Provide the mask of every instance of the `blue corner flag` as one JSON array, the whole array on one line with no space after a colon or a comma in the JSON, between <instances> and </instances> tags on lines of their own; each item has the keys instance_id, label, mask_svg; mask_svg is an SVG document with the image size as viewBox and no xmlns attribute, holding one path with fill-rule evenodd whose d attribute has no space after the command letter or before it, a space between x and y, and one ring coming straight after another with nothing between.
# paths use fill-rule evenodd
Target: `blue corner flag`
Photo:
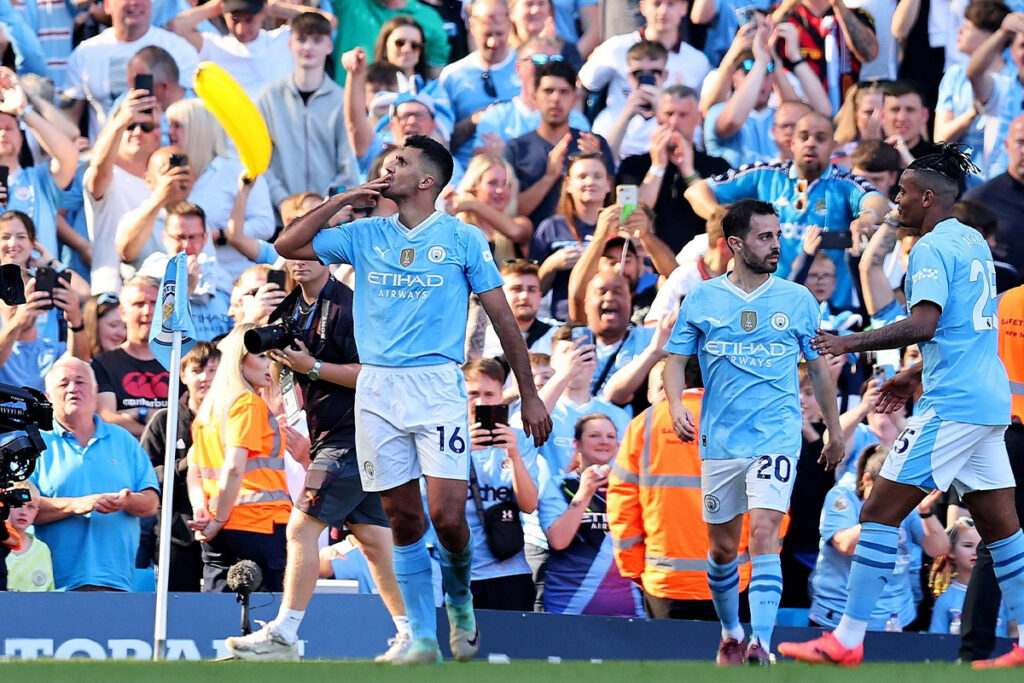
<instances>
[{"instance_id":1,"label":"blue corner flag","mask_svg":"<svg viewBox=\"0 0 1024 683\"><path fill-rule=\"evenodd\" d=\"M169 371L172 363L173 331L182 331L181 355L184 356L196 343L196 332L190 309L188 289L187 256L185 252L181 252L169 259L160 287L157 304L150 332L149 343L154 356Z\"/></svg>"}]
</instances>

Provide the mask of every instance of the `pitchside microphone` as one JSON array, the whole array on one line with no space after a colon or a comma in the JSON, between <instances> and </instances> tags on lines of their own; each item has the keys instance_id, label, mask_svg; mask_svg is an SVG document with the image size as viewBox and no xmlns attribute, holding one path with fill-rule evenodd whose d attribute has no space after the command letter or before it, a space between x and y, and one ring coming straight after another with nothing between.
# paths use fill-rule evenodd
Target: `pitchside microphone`
<instances>
[{"instance_id":1,"label":"pitchside microphone","mask_svg":"<svg viewBox=\"0 0 1024 683\"><path fill-rule=\"evenodd\" d=\"M230 590L236 593L238 602L242 604L241 619L241 629L243 636L252 632L249 616L249 595L261 585L263 580L262 571L256 563L250 560L242 560L230 567L227 576L227 584Z\"/></svg>"}]
</instances>

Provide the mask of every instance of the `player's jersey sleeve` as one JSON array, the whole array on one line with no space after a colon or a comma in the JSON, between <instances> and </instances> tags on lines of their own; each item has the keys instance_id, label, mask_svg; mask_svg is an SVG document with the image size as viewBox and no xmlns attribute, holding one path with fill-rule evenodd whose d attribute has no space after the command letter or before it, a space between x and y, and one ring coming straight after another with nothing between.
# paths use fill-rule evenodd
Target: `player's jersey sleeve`
<instances>
[{"instance_id":1,"label":"player's jersey sleeve","mask_svg":"<svg viewBox=\"0 0 1024 683\"><path fill-rule=\"evenodd\" d=\"M930 301L936 304L941 308L945 307L949 293L949 273L941 254L928 242L919 242L911 252L908 270L909 288L908 309L912 310L915 305L923 301Z\"/></svg>"},{"instance_id":2,"label":"player's jersey sleeve","mask_svg":"<svg viewBox=\"0 0 1024 683\"><path fill-rule=\"evenodd\" d=\"M700 291L696 290L683 300L677 319L665 348L670 353L681 355L694 355L698 349L698 337L700 330L693 322L691 318L693 309L698 305L698 300L702 298Z\"/></svg>"},{"instance_id":3,"label":"player's jersey sleeve","mask_svg":"<svg viewBox=\"0 0 1024 683\"><path fill-rule=\"evenodd\" d=\"M465 268L467 279L473 292L480 293L499 287L503 284L503 280L496 266L489 246L482 232L471 226L466 226L463 230L466 245Z\"/></svg>"},{"instance_id":4,"label":"player's jersey sleeve","mask_svg":"<svg viewBox=\"0 0 1024 683\"><path fill-rule=\"evenodd\" d=\"M859 510L853 499L856 495L854 491L844 486L835 486L829 492L826 497L820 524L820 533L822 540L826 543L831 543L835 534L839 532L857 525L859 521Z\"/></svg>"},{"instance_id":5,"label":"player's jersey sleeve","mask_svg":"<svg viewBox=\"0 0 1024 683\"><path fill-rule=\"evenodd\" d=\"M799 318L795 323L795 332L799 346L803 355L806 360L814 360L819 356L818 352L812 348L811 341L821 323L821 310L810 291L805 289L801 294L799 305L797 310Z\"/></svg>"},{"instance_id":6,"label":"player's jersey sleeve","mask_svg":"<svg viewBox=\"0 0 1024 683\"><path fill-rule=\"evenodd\" d=\"M720 204L727 204L742 199L759 197L759 186L765 174L769 172L755 164L751 166L744 166L736 170L730 170L723 174L707 179L707 185L715 195Z\"/></svg>"},{"instance_id":7,"label":"player's jersey sleeve","mask_svg":"<svg viewBox=\"0 0 1024 683\"><path fill-rule=\"evenodd\" d=\"M354 257L354 240L353 223L348 223L338 227L320 232L312 239L312 246L316 255L320 261L326 264L339 263L352 264Z\"/></svg>"}]
</instances>

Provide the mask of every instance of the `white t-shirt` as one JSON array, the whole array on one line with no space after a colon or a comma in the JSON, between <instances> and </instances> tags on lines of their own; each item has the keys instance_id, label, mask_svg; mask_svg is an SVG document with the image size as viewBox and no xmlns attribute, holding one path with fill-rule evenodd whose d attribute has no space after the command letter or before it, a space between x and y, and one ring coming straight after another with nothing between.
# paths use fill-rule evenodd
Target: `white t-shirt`
<instances>
[{"instance_id":1,"label":"white t-shirt","mask_svg":"<svg viewBox=\"0 0 1024 683\"><path fill-rule=\"evenodd\" d=\"M621 160L630 156L648 153L651 147L651 136L658 126L656 116L646 119L639 115L634 115L627 124L625 133L619 148L617 159ZM614 125L619 115L619 110L614 111L606 107L595 119L593 126L593 132L599 134L607 139L609 132Z\"/></svg>"},{"instance_id":2,"label":"white t-shirt","mask_svg":"<svg viewBox=\"0 0 1024 683\"><path fill-rule=\"evenodd\" d=\"M115 36L113 28L109 28L80 44L69 57L64 94L74 99L87 99L92 113L89 118L89 138L93 141L107 118L107 114L115 99L129 89L126 70L128 61L142 48L155 45L167 50L174 58L179 70L179 81L183 87L190 88L198 61L198 53L184 38L163 29L151 27L140 39L130 42L120 42Z\"/></svg>"},{"instance_id":3,"label":"white t-shirt","mask_svg":"<svg viewBox=\"0 0 1024 683\"><path fill-rule=\"evenodd\" d=\"M115 238L119 220L123 215L139 206L151 194L143 178L132 174L115 164L113 168L113 178L105 194L99 199L94 199L87 189L83 189L88 233L92 244L91 293L118 292L121 285L120 262L115 245Z\"/></svg>"},{"instance_id":4,"label":"white t-shirt","mask_svg":"<svg viewBox=\"0 0 1024 683\"><path fill-rule=\"evenodd\" d=\"M632 89L626 78L627 66L626 55L630 48L642 39L641 32L634 32L612 37L597 46L579 72L579 80L584 87L592 91L598 91L608 84L607 108L615 112L620 111ZM681 42L678 51L670 51L666 65L667 75L662 87L680 84L693 88L699 92L702 84L711 67L706 56L700 51L685 42Z\"/></svg>"},{"instance_id":5,"label":"white t-shirt","mask_svg":"<svg viewBox=\"0 0 1024 683\"><path fill-rule=\"evenodd\" d=\"M689 294L695 286L704 280L696 261L690 261L673 270L659 290L644 320L645 326L657 325L662 319L668 316L678 308L683 297Z\"/></svg>"},{"instance_id":6,"label":"white t-shirt","mask_svg":"<svg viewBox=\"0 0 1024 683\"><path fill-rule=\"evenodd\" d=\"M223 68L236 79L251 98L255 99L259 92L266 84L283 79L291 75L294 69L294 58L288 47L290 27L286 25L270 31L261 30L256 39L248 43L241 43L234 36L209 33L202 33L203 44L199 52L200 59L212 61Z\"/></svg>"}]
</instances>

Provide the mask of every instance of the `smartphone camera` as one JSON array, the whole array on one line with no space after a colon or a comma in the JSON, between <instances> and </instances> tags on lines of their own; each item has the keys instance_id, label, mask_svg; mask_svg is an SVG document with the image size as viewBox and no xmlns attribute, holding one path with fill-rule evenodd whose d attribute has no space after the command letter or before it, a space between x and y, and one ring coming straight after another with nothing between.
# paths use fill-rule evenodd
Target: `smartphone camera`
<instances>
[{"instance_id":1,"label":"smartphone camera","mask_svg":"<svg viewBox=\"0 0 1024 683\"><path fill-rule=\"evenodd\" d=\"M184 167L188 165L188 155L177 153L171 153L168 162L170 168Z\"/></svg>"},{"instance_id":2,"label":"smartphone camera","mask_svg":"<svg viewBox=\"0 0 1024 683\"><path fill-rule=\"evenodd\" d=\"M506 404L486 405L478 404L474 407L474 415L476 422L480 423L482 429L492 431L499 425L507 425L509 420L509 406ZM493 444L493 440L488 440L483 444L489 446Z\"/></svg>"}]
</instances>

